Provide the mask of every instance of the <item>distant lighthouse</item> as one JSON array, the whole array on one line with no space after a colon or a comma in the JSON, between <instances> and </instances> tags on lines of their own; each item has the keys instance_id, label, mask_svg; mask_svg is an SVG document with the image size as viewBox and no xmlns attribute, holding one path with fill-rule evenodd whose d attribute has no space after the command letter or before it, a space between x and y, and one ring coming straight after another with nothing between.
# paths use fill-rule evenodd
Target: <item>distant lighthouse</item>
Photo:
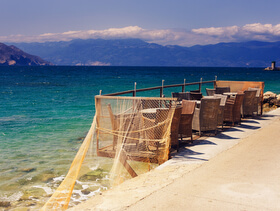
<instances>
[{"instance_id":1,"label":"distant lighthouse","mask_svg":"<svg viewBox=\"0 0 280 211\"><path fill-rule=\"evenodd\" d=\"M276 62L274 61L272 61L271 65L271 69L274 70L275 70L276 66Z\"/></svg>"},{"instance_id":2,"label":"distant lighthouse","mask_svg":"<svg viewBox=\"0 0 280 211\"><path fill-rule=\"evenodd\" d=\"M276 67L276 61L272 61L271 63L271 67L268 67L263 70L276 71L276 70L279 71L280 69L280 67Z\"/></svg>"}]
</instances>

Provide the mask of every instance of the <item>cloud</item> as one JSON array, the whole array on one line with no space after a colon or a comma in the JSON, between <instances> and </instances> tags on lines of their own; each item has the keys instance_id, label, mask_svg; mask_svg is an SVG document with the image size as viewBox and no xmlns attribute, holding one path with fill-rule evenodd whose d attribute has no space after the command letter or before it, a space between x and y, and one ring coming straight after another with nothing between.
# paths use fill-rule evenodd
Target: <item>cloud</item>
<instances>
[{"instance_id":1,"label":"cloud","mask_svg":"<svg viewBox=\"0 0 280 211\"><path fill-rule=\"evenodd\" d=\"M251 40L268 41L280 41L280 24L275 25L269 24L254 23L252 24L247 24L241 27L236 26L224 27L215 27L207 28L193 29L192 32L196 34L197 34L214 38L216 38L217 41L222 42L220 41L227 42L238 42Z\"/></svg>"},{"instance_id":2,"label":"cloud","mask_svg":"<svg viewBox=\"0 0 280 211\"><path fill-rule=\"evenodd\" d=\"M241 26L214 27L193 29L190 31L185 30L163 29L153 29L155 30L144 29L138 26L131 26L120 28L111 28L104 30L71 31L60 33L47 33L39 35L29 36L20 35L0 36L0 42L35 42L58 41L69 41L73 39L88 39L90 38L95 39L99 38L106 39L137 38L150 42L166 45L172 45L191 46L197 44L203 45L208 44L213 44L221 42L238 42L251 40L272 41L280 41L280 24L275 25L269 24L254 23Z\"/></svg>"},{"instance_id":3,"label":"cloud","mask_svg":"<svg viewBox=\"0 0 280 211\"><path fill-rule=\"evenodd\" d=\"M229 27L213 27L207 28L193 29L192 32L199 34L203 34L213 36L228 36L232 34L234 34L238 32L238 27L236 26L233 26Z\"/></svg>"}]
</instances>

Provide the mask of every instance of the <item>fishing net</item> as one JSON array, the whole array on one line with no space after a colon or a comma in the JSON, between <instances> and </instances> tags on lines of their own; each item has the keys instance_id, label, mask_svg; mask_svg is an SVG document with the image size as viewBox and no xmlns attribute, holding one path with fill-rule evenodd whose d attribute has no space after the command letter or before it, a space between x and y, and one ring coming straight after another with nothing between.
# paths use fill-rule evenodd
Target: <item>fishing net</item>
<instances>
[{"instance_id":1,"label":"fishing net","mask_svg":"<svg viewBox=\"0 0 280 211\"><path fill-rule=\"evenodd\" d=\"M176 106L176 103L173 98L155 98L127 97L95 96L96 113L92 125L77 154L73 161L68 173L60 185L41 210L63 210L67 209L70 201L70 206L75 205L75 199L72 195L73 190L84 191L88 196L92 196L91 192L100 191L100 187L94 189L91 185L95 186L98 181L105 189L109 187L117 185L128 179L135 177L152 169L168 160L169 156L171 125L172 120Z\"/></svg>"}]
</instances>

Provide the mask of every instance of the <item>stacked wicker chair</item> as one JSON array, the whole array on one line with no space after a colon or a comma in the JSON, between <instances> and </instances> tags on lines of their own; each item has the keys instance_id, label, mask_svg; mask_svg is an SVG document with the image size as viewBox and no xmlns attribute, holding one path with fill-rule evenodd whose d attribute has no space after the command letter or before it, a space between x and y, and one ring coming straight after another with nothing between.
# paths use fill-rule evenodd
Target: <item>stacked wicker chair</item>
<instances>
[{"instance_id":1,"label":"stacked wicker chair","mask_svg":"<svg viewBox=\"0 0 280 211\"><path fill-rule=\"evenodd\" d=\"M246 116L252 116L255 108L254 100L255 100L257 90L245 90L244 93L244 98L242 106L242 117L244 118Z\"/></svg>"},{"instance_id":2,"label":"stacked wicker chair","mask_svg":"<svg viewBox=\"0 0 280 211\"><path fill-rule=\"evenodd\" d=\"M182 106L180 106L176 108L174 113L171 125L171 146L177 149L178 151L179 145L178 137L180 121L181 117L182 110Z\"/></svg>"},{"instance_id":3,"label":"stacked wicker chair","mask_svg":"<svg viewBox=\"0 0 280 211\"><path fill-rule=\"evenodd\" d=\"M230 92L230 87L216 87L216 92L214 93L218 94L222 94L226 92Z\"/></svg>"},{"instance_id":4,"label":"stacked wicker chair","mask_svg":"<svg viewBox=\"0 0 280 211\"><path fill-rule=\"evenodd\" d=\"M257 114L255 115L260 115L261 113L262 100L261 95L261 89L259 88L250 88L249 86L248 90L256 90L256 95L254 99L254 105L253 112Z\"/></svg>"},{"instance_id":5,"label":"stacked wicker chair","mask_svg":"<svg viewBox=\"0 0 280 211\"><path fill-rule=\"evenodd\" d=\"M207 96L214 96L215 93L216 95L216 89L212 89L206 88L206 92Z\"/></svg>"},{"instance_id":6,"label":"stacked wicker chair","mask_svg":"<svg viewBox=\"0 0 280 211\"><path fill-rule=\"evenodd\" d=\"M216 135L217 130L218 116L218 112L220 104L220 98L216 98L212 97L214 98L202 98L200 108L195 108L195 112L193 118L192 129L198 131L200 136L202 131L212 131L214 130Z\"/></svg>"},{"instance_id":7,"label":"stacked wicker chair","mask_svg":"<svg viewBox=\"0 0 280 211\"><path fill-rule=\"evenodd\" d=\"M232 123L233 126L236 122L238 125L241 121L241 107L243 102L244 96L243 92L239 92L235 97L236 98L231 98L227 99L224 111L224 122L228 122Z\"/></svg>"},{"instance_id":8,"label":"stacked wicker chair","mask_svg":"<svg viewBox=\"0 0 280 211\"><path fill-rule=\"evenodd\" d=\"M227 97L226 95L217 94L213 94L215 95L213 96L221 99L219 108L218 113L218 126L222 126L222 130L223 129L224 119L224 111L226 103Z\"/></svg>"},{"instance_id":9,"label":"stacked wicker chair","mask_svg":"<svg viewBox=\"0 0 280 211\"><path fill-rule=\"evenodd\" d=\"M202 93L198 92L190 92L190 100L201 100L202 96Z\"/></svg>"},{"instance_id":10,"label":"stacked wicker chair","mask_svg":"<svg viewBox=\"0 0 280 211\"><path fill-rule=\"evenodd\" d=\"M196 106L196 102L194 101L183 100L182 103L182 110L180 122L179 129L179 133L181 136L181 141L183 136L186 137L191 137L191 142L193 141L192 132L192 124L194 112Z\"/></svg>"},{"instance_id":11,"label":"stacked wicker chair","mask_svg":"<svg viewBox=\"0 0 280 211\"><path fill-rule=\"evenodd\" d=\"M172 95L173 98L177 98L178 101L182 101L183 99L188 100L190 100L191 99L190 94L190 92L173 92Z\"/></svg>"}]
</instances>

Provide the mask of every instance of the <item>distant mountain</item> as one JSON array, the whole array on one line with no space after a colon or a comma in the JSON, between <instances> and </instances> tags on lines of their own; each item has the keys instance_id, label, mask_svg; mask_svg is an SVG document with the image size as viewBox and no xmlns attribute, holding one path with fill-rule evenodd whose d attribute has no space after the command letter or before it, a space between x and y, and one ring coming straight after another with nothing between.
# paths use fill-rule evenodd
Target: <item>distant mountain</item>
<instances>
[{"instance_id":1,"label":"distant mountain","mask_svg":"<svg viewBox=\"0 0 280 211\"><path fill-rule=\"evenodd\" d=\"M280 62L280 42L263 42L255 41L239 43L221 43L213 45L206 45L204 46L198 45L190 47L184 47L172 45L164 46L152 43L148 43L138 39L120 39L116 40L90 39L85 40L77 39L78 40L56 42L34 43L10 43L29 53L37 55L57 65L101 65L124 66L186 66L241 67L265 67L270 65L271 61Z\"/></svg>"},{"instance_id":2,"label":"distant mountain","mask_svg":"<svg viewBox=\"0 0 280 211\"><path fill-rule=\"evenodd\" d=\"M52 65L51 63L44 60L37 56L34 56L26 53L14 46L13 45L9 46L8 46L2 43L0 43L0 66L29 66L48 65Z\"/></svg>"}]
</instances>

